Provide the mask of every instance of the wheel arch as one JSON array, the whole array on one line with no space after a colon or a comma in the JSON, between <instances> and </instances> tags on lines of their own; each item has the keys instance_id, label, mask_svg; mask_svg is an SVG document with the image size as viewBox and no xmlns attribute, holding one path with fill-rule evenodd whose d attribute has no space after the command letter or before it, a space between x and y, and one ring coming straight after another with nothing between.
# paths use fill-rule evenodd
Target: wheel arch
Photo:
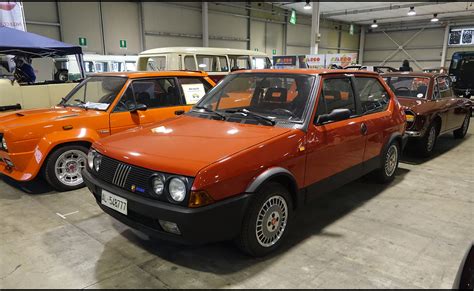
<instances>
[{"instance_id":1,"label":"wheel arch","mask_svg":"<svg viewBox=\"0 0 474 291\"><path fill-rule=\"evenodd\" d=\"M293 209L300 205L302 201L299 197L299 188L296 179L292 173L288 170L284 168L280 167L273 167L264 171L257 176L247 187L245 193L255 193L259 191L264 185L270 182L274 182L278 183L287 188L290 193L292 199L293 205Z\"/></svg>"}]
</instances>

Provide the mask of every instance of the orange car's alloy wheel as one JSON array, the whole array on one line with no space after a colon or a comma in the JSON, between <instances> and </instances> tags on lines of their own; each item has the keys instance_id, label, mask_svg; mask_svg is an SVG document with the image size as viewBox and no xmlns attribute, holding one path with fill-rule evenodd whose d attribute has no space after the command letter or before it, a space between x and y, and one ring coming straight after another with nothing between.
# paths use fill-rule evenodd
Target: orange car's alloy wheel
<instances>
[{"instance_id":1,"label":"orange car's alloy wheel","mask_svg":"<svg viewBox=\"0 0 474 291\"><path fill-rule=\"evenodd\" d=\"M256 224L256 234L257 240L260 245L264 247L270 247L274 245L281 237L285 230L287 224L288 212L288 207L286 202L284 198L280 196L273 196L265 201L258 214Z\"/></svg>"},{"instance_id":2,"label":"orange car's alloy wheel","mask_svg":"<svg viewBox=\"0 0 474 291\"><path fill-rule=\"evenodd\" d=\"M398 161L398 147L394 144L392 144L389 148L387 152L387 155L385 164L384 169L385 167L385 175L389 177L393 175L397 167Z\"/></svg>"},{"instance_id":3,"label":"orange car's alloy wheel","mask_svg":"<svg viewBox=\"0 0 474 291\"><path fill-rule=\"evenodd\" d=\"M70 150L61 154L56 161L55 166L55 170L56 178L63 184L67 186L76 186L82 184L83 180L81 172L85 167L87 163L87 157L83 151L77 150Z\"/></svg>"}]
</instances>

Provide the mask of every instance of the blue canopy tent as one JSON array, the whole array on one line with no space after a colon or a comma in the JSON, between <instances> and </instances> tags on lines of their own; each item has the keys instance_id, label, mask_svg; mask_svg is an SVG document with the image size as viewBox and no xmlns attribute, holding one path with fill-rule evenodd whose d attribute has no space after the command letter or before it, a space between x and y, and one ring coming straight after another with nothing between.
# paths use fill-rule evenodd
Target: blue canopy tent
<instances>
[{"instance_id":1,"label":"blue canopy tent","mask_svg":"<svg viewBox=\"0 0 474 291\"><path fill-rule=\"evenodd\" d=\"M0 29L0 54L7 55L12 55L27 56L32 58L49 57L72 55L76 55L77 60L79 65L82 77L85 77L82 56L82 49L80 46L76 46L45 37L40 35L23 31L2 26Z\"/></svg>"}]
</instances>

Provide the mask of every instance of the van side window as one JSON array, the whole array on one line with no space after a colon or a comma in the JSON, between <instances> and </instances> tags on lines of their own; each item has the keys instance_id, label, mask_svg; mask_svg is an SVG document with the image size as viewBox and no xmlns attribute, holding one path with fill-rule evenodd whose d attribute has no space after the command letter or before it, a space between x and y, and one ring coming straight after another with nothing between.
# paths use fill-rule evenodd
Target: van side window
<instances>
[{"instance_id":1,"label":"van side window","mask_svg":"<svg viewBox=\"0 0 474 291\"><path fill-rule=\"evenodd\" d=\"M229 67L227 59L225 56L218 56L219 61L220 71L227 72L229 71Z\"/></svg>"},{"instance_id":2,"label":"van side window","mask_svg":"<svg viewBox=\"0 0 474 291\"><path fill-rule=\"evenodd\" d=\"M241 56L229 55L231 70L242 69L250 69L249 56Z\"/></svg>"},{"instance_id":3,"label":"van side window","mask_svg":"<svg viewBox=\"0 0 474 291\"><path fill-rule=\"evenodd\" d=\"M155 57L150 57L148 60L148 66L149 70L154 71L161 71L166 69L166 56L157 56Z\"/></svg>"},{"instance_id":4,"label":"van side window","mask_svg":"<svg viewBox=\"0 0 474 291\"><path fill-rule=\"evenodd\" d=\"M210 72L216 72L226 71L228 70L224 70L227 66L227 61L225 61L225 65L223 66L219 66L218 61L226 57L222 56L216 56L200 55L196 55L197 60L198 64L199 70L202 70Z\"/></svg>"},{"instance_id":5,"label":"van side window","mask_svg":"<svg viewBox=\"0 0 474 291\"><path fill-rule=\"evenodd\" d=\"M252 69L266 69L271 68L271 63L268 58L264 57L253 57L252 60Z\"/></svg>"},{"instance_id":6,"label":"van side window","mask_svg":"<svg viewBox=\"0 0 474 291\"><path fill-rule=\"evenodd\" d=\"M191 55L190 57L189 55L184 57L184 69L187 70L195 71L197 70L196 67L194 56Z\"/></svg>"},{"instance_id":7,"label":"van side window","mask_svg":"<svg viewBox=\"0 0 474 291\"><path fill-rule=\"evenodd\" d=\"M321 106L324 103L326 107L325 113L329 113L335 109L350 109L352 114L356 114L354 96L350 79L348 78L328 78L323 81L322 93L320 97L325 102L319 102Z\"/></svg>"},{"instance_id":8,"label":"van side window","mask_svg":"<svg viewBox=\"0 0 474 291\"><path fill-rule=\"evenodd\" d=\"M448 98L453 96L451 95L453 95L451 90L450 85L448 78L444 77L438 77L437 80L438 87L439 93L441 98Z\"/></svg>"},{"instance_id":9,"label":"van side window","mask_svg":"<svg viewBox=\"0 0 474 291\"><path fill-rule=\"evenodd\" d=\"M362 109L362 113L365 114L383 111L387 109L390 99L389 95L385 89L376 78L366 77L355 77L356 85L355 85L359 96Z\"/></svg>"}]
</instances>

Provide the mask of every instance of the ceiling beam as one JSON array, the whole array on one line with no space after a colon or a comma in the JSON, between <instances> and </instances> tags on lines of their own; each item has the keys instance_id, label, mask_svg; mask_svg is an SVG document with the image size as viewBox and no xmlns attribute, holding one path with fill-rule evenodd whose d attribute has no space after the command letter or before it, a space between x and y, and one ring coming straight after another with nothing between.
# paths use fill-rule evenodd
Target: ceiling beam
<instances>
[{"instance_id":1,"label":"ceiling beam","mask_svg":"<svg viewBox=\"0 0 474 291\"><path fill-rule=\"evenodd\" d=\"M361 9L341 10L333 12L331 12L321 13L321 16L326 17L330 17L348 15L360 14L373 12L377 12L393 10L404 9L412 7L430 6L431 5L444 4L449 3L451 2L434 2L410 3L398 5L394 5L394 4L382 7L367 8Z\"/></svg>"},{"instance_id":2,"label":"ceiling beam","mask_svg":"<svg viewBox=\"0 0 474 291\"><path fill-rule=\"evenodd\" d=\"M418 14L412 17L417 17L417 19L407 20L407 16L397 16L389 17L377 18L377 22L380 24L381 23L389 23L396 22L398 21L389 21L391 20L406 20L405 22L419 21L423 21L423 19L418 19L419 16L426 16L428 17L424 19L430 19L433 17L433 13L427 13L423 14ZM443 20L441 15L447 15L455 13L460 14L468 13L469 14L473 14L474 16L474 11L472 10L457 10L459 11L438 12L437 15L441 22ZM368 24L372 23L373 19L374 18L369 18L371 19L363 20L353 21L353 23L358 24ZM463 15L459 15L461 17L469 17L464 15ZM450 16L453 17L457 17L458 15L454 15L456 16Z\"/></svg>"}]
</instances>

